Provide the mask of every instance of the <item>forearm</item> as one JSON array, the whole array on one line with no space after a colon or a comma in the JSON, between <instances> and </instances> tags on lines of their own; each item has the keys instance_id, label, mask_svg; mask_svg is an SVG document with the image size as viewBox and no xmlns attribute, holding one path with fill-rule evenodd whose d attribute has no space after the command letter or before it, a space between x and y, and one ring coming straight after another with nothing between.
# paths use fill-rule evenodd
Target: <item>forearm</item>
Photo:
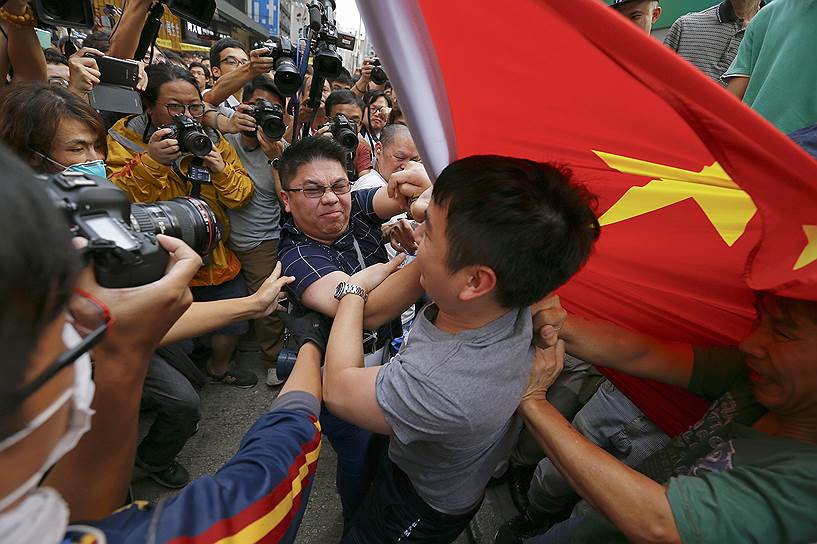
<instances>
[{"instance_id":1,"label":"forearm","mask_svg":"<svg viewBox=\"0 0 817 544\"><path fill-rule=\"evenodd\" d=\"M227 100L229 96L237 94L252 77L249 63L239 67L228 74L221 76L203 98L205 102L213 105L217 105Z\"/></svg>"},{"instance_id":2,"label":"forearm","mask_svg":"<svg viewBox=\"0 0 817 544\"><path fill-rule=\"evenodd\" d=\"M21 26L9 23L2 25L8 36L7 52L10 63L14 70L14 83L33 82L47 82L47 70L45 58L33 27ZM21 15L25 10L13 10L8 4L5 8L16 15Z\"/></svg>"},{"instance_id":3,"label":"forearm","mask_svg":"<svg viewBox=\"0 0 817 544\"><path fill-rule=\"evenodd\" d=\"M152 3L152 0L129 0L116 29L116 31L111 38L111 44L108 55L119 58L126 59L133 59L137 50L142 30L146 21L148 11Z\"/></svg>"},{"instance_id":4,"label":"forearm","mask_svg":"<svg viewBox=\"0 0 817 544\"><path fill-rule=\"evenodd\" d=\"M362 298L356 295L347 295L339 303L332 327L325 355L324 378L323 376L324 393L327 403L334 402L346 397L344 371L363 367L363 348L361 340L363 329L363 318L365 302Z\"/></svg>"},{"instance_id":5,"label":"forearm","mask_svg":"<svg viewBox=\"0 0 817 544\"><path fill-rule=\"evenodd\" d=\"M297 358L292 371L281 391L279 396L292 391L302 391L313 395L320 401L322 397L321 392L321 375L320 370L322 355L320 350L315 344L308 342L302 346L298 352Z\"/></svg>"},{"instance_id":6,"label":"forearm","mask_svg":"<svg viewBox=\"0 0 817 544\"><path fill-rule=\"evenodd\" d=\"M162 346L199 336L235 322L253 319L258 315L259 309L257 301L251 296L207 302L194 302L168 332L161 341Z\"/></svg>"},{"instance_id":7,"label":"forearm","mask_svg":"<svg viewBox=\"0 0 817 544\"><path fill-rule=\"evenodd\" d=\"M565 341L567 353L596 365L609 368L647 379L652 379L686 388L691 377L693 355L691 346L687 343L660 341L600 319L586 319L570 313L558 334Z\"/></svg>"},{"instance_id":8,"label":"forearm","mask_svg":"<svg viewBox=\"0 0 817 544\"><path fill-rule=\"evenodd\" d=\"M630 540L636 542L681 542L666 494L666 488L622 463L577 432L550 403L544 400L524 400L519 409L536 439L548 457L570 483L574 490L608 518Z\"/></svg>"},{"instance_id":9,"label":"forearm","mask_svg":"<svg viewBox=\"0 0 817 544\"><path fill-rule=\"evenodd\" d=\"M137 440L139 411L143 384L148 364L148 356L103 351L93 353L96 364L94 379L96 389L92 406L96 413L93 417L91 430L83 436L78 445L58 463L45 480L44 484L57 489L69 505L72 521L102 519L124 504L132 474ZM130 370L128 375L121 375L122 368ZM117 369L115 373L107 372L110 367Z\"/></svg>"},{"instance_id":10,"label":"forearm","mask_svg":"<svg viewBox=\"0 0 817 544\"><path fill-rule=\"evenodd\" d=\"M365 306L363 327L368 330L373 330L395 318L418 300L423 293L420 283L420 270L416 263L410 263L391 275L379 286L369 294L369 298Z\"/></svg>"}]
</instances>

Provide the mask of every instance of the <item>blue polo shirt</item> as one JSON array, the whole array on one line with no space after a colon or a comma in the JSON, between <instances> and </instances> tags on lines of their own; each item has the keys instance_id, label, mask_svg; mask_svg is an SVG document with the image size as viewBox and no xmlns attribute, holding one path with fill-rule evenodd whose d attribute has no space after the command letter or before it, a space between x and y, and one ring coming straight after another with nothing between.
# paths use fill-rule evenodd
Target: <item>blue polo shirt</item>
<instances>
[{"instance_id":1,"label":"blue polo shirt","mask_svg":"<svg viewBox=\"0 0 817 544\"><path fill-rule=\"evenodd\" d=\"M295 298L300 302L306 289L317 280L337 270L351 275L361 270L360 261L353 240L357 240L361 255L366 266L388 261L382 238L381 225L385 222L374 213L373 201L377 188L351 192L351 210L348 230L330 245L314 240L300 231L291 218L282 228L279 249L279 260L282 264L282 275L295 277L295 281L288 288Z\"/></svg>"}]
</instances>

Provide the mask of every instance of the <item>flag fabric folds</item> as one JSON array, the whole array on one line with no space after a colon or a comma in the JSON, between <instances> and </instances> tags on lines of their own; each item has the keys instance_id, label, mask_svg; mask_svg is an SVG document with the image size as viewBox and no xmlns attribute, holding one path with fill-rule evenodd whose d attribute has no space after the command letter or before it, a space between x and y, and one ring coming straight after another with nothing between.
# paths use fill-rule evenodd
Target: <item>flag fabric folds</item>
<instances>
[{"instance_id":1,"label":"flag fabric folds","mask_svg":"<svg viewBox=\"0 0 817 544\"><path fill-rule=\"evenodd\" d=\"M597 0L518 0L500 8L494 3L459 0L398 0L387 3L360 2L366 24L411 124L414 137L433 176L456 158L487 152L566 164L598 197L598 212L603 228L597 250L584 270L560 291L566 309L580 314L599 317L663 338L703 344L735 344L746 335L754 318L754 290L766 290L801 298L817 298L817 162L776 129L675 54ZM678 389L612 373L609 377L651 418L672 435L684 429L701 415L707 403Z\"/></svg>"}]
</instances>

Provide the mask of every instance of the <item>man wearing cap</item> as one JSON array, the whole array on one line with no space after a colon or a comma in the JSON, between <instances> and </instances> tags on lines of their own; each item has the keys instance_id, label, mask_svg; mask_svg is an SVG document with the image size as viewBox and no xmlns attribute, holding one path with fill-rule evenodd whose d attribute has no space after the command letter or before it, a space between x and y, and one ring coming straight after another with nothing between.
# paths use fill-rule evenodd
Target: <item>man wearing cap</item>
<instances>
[{"instance_id":1,"label":"man wearing cap","mask_svg":"<svg viewBox=\"0 0 817 544\"><path fill-rule=\"evenodd\" d=\"M611 7L629 19L646 33L650 34L652 27L659 18L661 14L661 8L658 0L614 0L611 2L608 1Z\"/></svg>"},{"instance_id":2,"label":"man wearing cap","mask_svg":"<svg viewBox=\"0 0 817 544\"><path fill-rule=\"evenodd\" d=\"M680 17L673 23L665 39L664 43L712 79L725 86L725 82L721 78L734 60L748 24L765 2L761 0L725 0L719 4L702 11L687 14Z\"/></svg>"}]
</instances>

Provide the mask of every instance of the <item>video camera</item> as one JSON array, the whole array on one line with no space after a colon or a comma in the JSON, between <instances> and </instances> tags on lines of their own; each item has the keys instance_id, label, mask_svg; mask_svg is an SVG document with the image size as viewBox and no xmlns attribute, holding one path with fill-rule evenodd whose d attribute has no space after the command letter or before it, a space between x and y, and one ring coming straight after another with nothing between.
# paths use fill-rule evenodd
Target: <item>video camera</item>
<instances>
[{"instance_id":1,"label":"video camera","mask_svg":"<svg viewBox=\"0 0 817 544\"><path fill-rule=\"evenodd\" d=\"M284 119L284 112L282 107L263 98L260 98L245 112L255 119L256 123L262 130L266 138L271 141L277 141L281 139L285 133L287 128ZM255 136L255 132L245 132L246 136L251 137Z\"/></svg>"},{"instance_id":2,"label":"video camera","mask_svg":"<svg viewBox=\"0 0 817 544\"><path fill-rule=\"evenodd\" d=\"M173 123L158 128L163 129L171 129L170 133L166 135L163 139L177 139L181 153L189 153L201 158L206 156L212 151L213 147L212 142L203 129L201 124L195 120L181 114L173 115Z\"/></svg>"},{"instance_id":3,"label":"video camera","mask_svg":"<svg viewBox=\"0 0 817 544\"><path fill-rule=\"evenodd\" d=\"M300 88L303 81L297 65L297 58L296 51L289 39L284 36L274 41L270 40L260 45L266 47L269 52L267 56L272 56L274 63L274 81L279 91L285 96L289 97L295 95Z\"/></svg>"},{"instance_id":4,"label":"video camera","mask_svg":"<svg viewBox=\"0 0 817 544\"><path fill-rule=\"evenodd\" d=\"M72 233L89 240L85 252L93 263L97 281L102 287L113 288L135 287L156 281L164 275L170 256L158 243L155 235L164 234L182 239L201 256L207 256L221 240L223 228L209 206L202 199L183 197L147 204L131 204L123 191L105 179L74 172L65 172L43 177L52 199L68 220Z\"/></svg>"}]
</instances>

